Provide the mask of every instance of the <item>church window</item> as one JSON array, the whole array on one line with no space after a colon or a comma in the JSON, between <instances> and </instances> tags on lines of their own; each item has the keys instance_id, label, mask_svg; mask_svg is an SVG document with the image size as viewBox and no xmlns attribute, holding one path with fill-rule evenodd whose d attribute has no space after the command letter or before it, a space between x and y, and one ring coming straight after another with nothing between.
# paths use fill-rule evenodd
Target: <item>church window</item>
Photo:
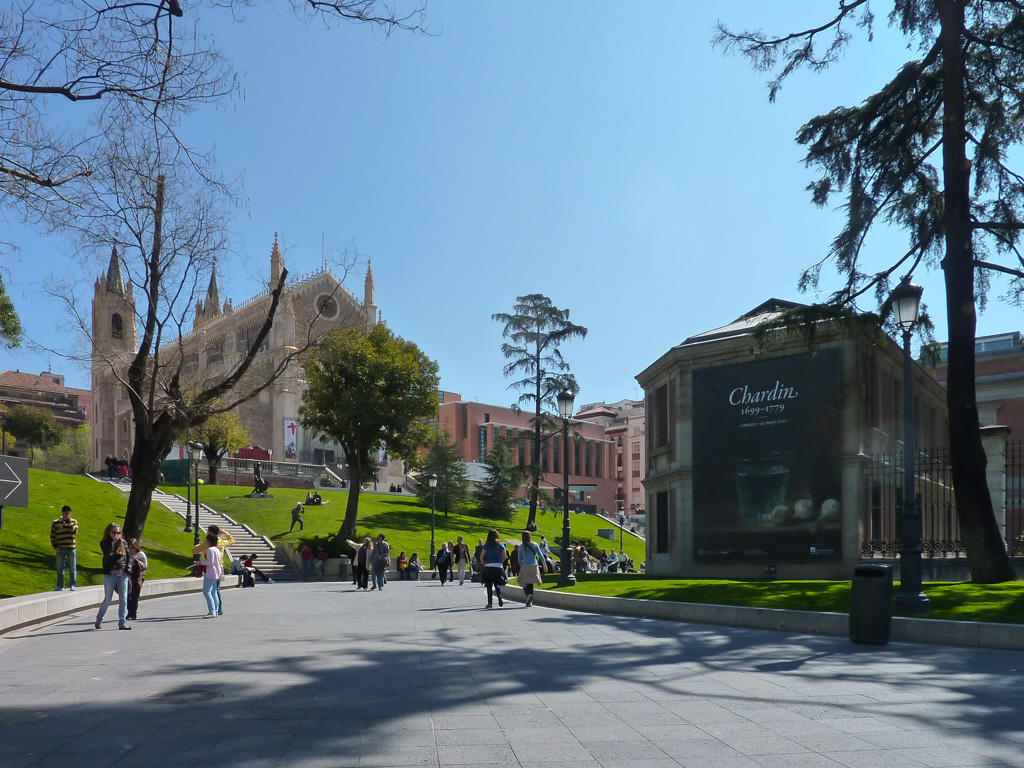
<instances>
[{"instance_id":1,"label":"church window","mask_svg":"<svg viewBox=\"0 0 1024 768\"><path fill-rule=\"evenodd\" d=\"M316 307L319 314L326 319L332 319L336 317L338 313L338 304L332 296L326 295L320 295L316 301Z\"/></svg>"},{"instance_id":2,"label":"church window","mask_svg":"<svg viewBox=\"0 0 1024 768\"><path fill-rule=\"evenodd\" d=\"M218 362L222 360L223 354L222 344L219 343L208 348L207 353L207 364L210 364Z\"/></svg>"},{"instance_id":3,"label":"church window","mask_svg":"<svg viewBox=\"0 0 1024 768\"><path fill-rule=\"evenodd\" d=\"M123 339L123 321L122 316L118 313L114 313L111 318L111 337L114 339Z\"/></svg>"}]
</instances>

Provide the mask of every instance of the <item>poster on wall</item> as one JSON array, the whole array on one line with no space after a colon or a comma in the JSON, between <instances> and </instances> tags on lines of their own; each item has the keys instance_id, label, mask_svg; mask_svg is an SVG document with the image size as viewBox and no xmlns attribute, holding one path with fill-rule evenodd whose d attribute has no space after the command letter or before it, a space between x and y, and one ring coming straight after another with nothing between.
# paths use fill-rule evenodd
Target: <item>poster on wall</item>
<instances>
[{"instance_id":1,"label":"poster on wall","mask_svg":"<svg viewBox=\"0 0 1024 768\"><path fill-rule=\"evenodd\" d=\"M840 354L833 350L696 370L693 375L694 527L694 558L701 561L808 561L834 559L841 557Z\"/></svg>"},{"instance_id":2,"label":"poster on wall","mask_svg":"<svg viewBox=\"0 0 1024 768\"><path fill-rule=\"evenodd\" d=\"M286 419L284 421L284 456L285 460L295 460L297 457L297 422L293 419Z\"/></svg>"}]
</instances>

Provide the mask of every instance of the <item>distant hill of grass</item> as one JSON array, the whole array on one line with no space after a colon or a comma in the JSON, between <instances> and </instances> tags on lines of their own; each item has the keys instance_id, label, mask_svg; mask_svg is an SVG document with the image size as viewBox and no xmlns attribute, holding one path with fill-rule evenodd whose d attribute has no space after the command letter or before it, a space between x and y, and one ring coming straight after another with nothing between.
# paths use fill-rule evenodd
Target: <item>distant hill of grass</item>
<instances>
[{"instance_id":1,"label":"distant hill of grass","mask_svg":"<svg viewBox=\"0 0 1024 768\"><path fill-rule=\"evenodd\" d=\"M306 507L303 517L304 530L289 531L291 520L290 511L297 502L305 502L306 489L270 488L273 498L245 499L248 487L202 485L200 492L201 502L277 542L289 542L297 546L318 536L322 539L335 535L341 527L348 495L347 491L324 489L322 494L328 505ZM419 504L414 496L364 492L360 494L359 536L384 532L395 555L404 549L408 555L417 551L425 564L430 547L430 509ZM521 508L511 522L501 522L473 515L435 514L435 531L437 546L460 535L473 547L492 527L498 530L503 539L520 540L528 515L527 510ZM608 520L593 515L571 514L572 535L575 542L580 536L603 548L618 550L620 542L597 538L598 528L612 528ZM562 531L562 514L538 514L538 539L543 534L554 552ZM638 566L646 558L644 541L627 533L623 538L623 548ZM184 486L160 486L163 491L185 495Z\"/></svg>"},{"instance_id":2,"label":"distant hill of grass","mask_svg":"<svg viewBox=\"0 0 1024 768\"><path fill-rule=\"evenodd\" d=\"M70 503L79 526L77 545L79 586L103 584L99 543L106 525L113 522L123 523L128 493L90 478L35 469L29 469L29 506L24 508L5 507L3 525L0 535L0 598L17 596L52 590L56 584L55 555L49 541L50 523L59 517L62 505ZM183 520L159 504L154 504L150 512L142 544L149 560L148 579L184 576L191 561L192 534L182 533Z\"/></svg>"}]
</instances>

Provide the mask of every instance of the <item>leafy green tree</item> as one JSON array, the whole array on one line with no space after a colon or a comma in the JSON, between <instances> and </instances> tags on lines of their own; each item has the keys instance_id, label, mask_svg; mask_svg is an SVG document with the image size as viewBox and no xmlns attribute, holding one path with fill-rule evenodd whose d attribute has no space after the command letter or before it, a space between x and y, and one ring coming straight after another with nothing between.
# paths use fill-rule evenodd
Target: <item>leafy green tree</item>
<instances>
[{"instance_id":1,"label":"leafy green tree","mask_svg":"<svg viewBox=\"0 0 1024 768\"><path fill-rule=\"evenodd\" d=\"M15 308L6 291L2 275L0 275L0 346L9 349L19 347L21 343L22 333L22 327Z\"/></svg>"},{"instance_id":2,"label":"leafy green tree","mask_svg":"<svg viewBox=\"0 0 1024 768\"><path fill-rule=\"evenodd\" d=\"M559 349L562 342L575 338L585 338L589 329L569 321L569 310L556 308L549 298L539 293L518 297L511 313L495 313L491 319L504 324L502 336L509 341L502 344L502 354L510 361L503 369L504 377L523 376L511 383L508 388L524 390L513 407L517 411L527 404L533 412L528 488L529 504L528 528L534 530L543 469L540 463L540 446L546 435L557 431L557 425L545 411L545 407L555 410L557 393L566 389L578 390L577 384Z\"/></svg>"},{"instance_id":3,"label":"leafy green tree","mask_svg":"<svg viewBox=\"0 0 1024 768\"><path fill-rule=\"evenodd\" d=\"M501 435L496 435L492 445L486 456L487 474L486 479L477 487L476 498L479 514L491 518L508 521L514 516L513 501L518 494L521 486L521 479L519 470L514 463L511 447L507 439Z\"/></svg>"},{"instance_id":4,"label":"leafy green tree","mask_svg":"<svg viewBox=\"0 0 1024 768\"><path fill-rule=\"evenodd\" d=\"M438 367L415 344L396 336L381 322L370 328L350 328L330 333L314 349L304 366L307 384L299 411L300 424L341 445L348 465L350 485L345 516L338 535L344 539L355 538L361 484L375 473L377 452L384 445L390 455L410 463L417 460L419 447L431 440L431 427L425 420L437 414Z\"/></svg>"},{"instance_id":5,"label":"leafy green tree","mask_svg":"<svg viewBox=\"0 0 1024 768\"><path fill-rule=\"evenodd\" d=\"M234 411L214 413L201 424L186 431L184 439L198 441L204 446L203 451L208 464L209 483L216 486L219 466L223 456L230 452L235 451L250 444L252 435Z\"/></svg>"},{"instance_id":6,"label":"leafy green tree","mask_svg":"<svg viewBox=\"0 0 1024 768\"><path fill-rule=\"evenodd\" d=\"M421 503L430 506L432 494L436 510L443 512L446 517L451 513L460 513L466 508L469 491L468 471L457 447L454 443L449 430L442 428L435 432L433 443L429 446L421 469L421 478L433 473L438 479L436 488L431 489L425 480L417 484L417 496Z\"/></svg>"},{"instance_id":7,"label":"leafy green tree","mask_svg":"<svg viewBox=\"0 0 1024 768\"><path fill-rule=\"evenodd\" d=\"M50 412L44 409L23 405L19 405L10 409L4 417L5 430L19 441L29 444L31 454L30 465L35 463L35 447L45 442L58 433L56 420Z\"/></svg>"},{"instance_id":8,"label":"leafy green tree","mask_svg":"<svg viewBox=\"0 0 1024 768\"><path fill-rule=\"evenodd\" d=\"M834 205L833 198L841 195L845 220L828 253L844 280L842 286L804 317L849 317L865 293L879 303L889 292L893 279L913 273L920 265L938 265L944 271L948 336L948 373L947 392L951 467L959 521L973 581L991 583L1015 579L995 518L986 480L986 459L981 440L975 389L976 310L983 308L992 279L1007 279L1010 299L1019 305L1024 284L1024 259L1017 247L1024 224L1024 177L1009 167L1009 159L1024 134L1024 6L1016 0L894 0L887 21L904 35L908 50L920 53L902 66L894 78L859 105L840 107L810 120L797 134L797 142L808 148L805 163L821 174L808 188L815 205ZM824 21L787 35L771 36L759 31L734 32L720 24L716 43L745 55L757 70L771 73L769 100L774 100L788 75L804 66L818 73L838 60L858 27L870 36L875 19L867 0L847 0ZM908 250L892 262L872 263L866 243L874 227L895 224L908 232ZM801 288L817 287L822 261L802 274Z\"/></svg>"},{"instance_id":9,"label":"leafy green tree","mask_svg":"<svg viewBox=\"0 0 1024 768\"><path fill-rule=\"evenodd\" d=\"M92 464L92 433L90 424L83 424L76 427L66 427L58 429L58 438L56 444L50 448L40 462L42 468L67 474L86 474L90 471Z\"/></svg>"}]
</instances>

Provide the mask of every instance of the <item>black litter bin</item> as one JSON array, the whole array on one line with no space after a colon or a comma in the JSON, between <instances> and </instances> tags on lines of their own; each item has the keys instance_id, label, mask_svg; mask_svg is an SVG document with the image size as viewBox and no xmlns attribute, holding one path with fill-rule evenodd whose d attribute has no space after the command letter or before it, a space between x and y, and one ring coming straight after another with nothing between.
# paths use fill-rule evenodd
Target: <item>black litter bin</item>
<instances>
[{"instance_id":1,"label":"black litter bin","mask_svg":"<svg viewBox=\"0 0 1024 768\"><path fill-rule=\"evenodd\" d=\"M351 563L350 559L346 556L341 556L339 564L339 580L343 581L347 581L352 578Z\"/></svg>"},{"instance_id":2,"label":"black litter bin","mask_svg":"<svg viewBox=\"0 0 1024 768\"><path fill-rule=\"evenodd\" d=\"M892 616L892 592L893 578L890 566L878 564L863 564L855 567L853 576L849 616L849 634L850 640L857 643L876 644L885 644L889 642Z\"/></svg>"}]
</instances>

